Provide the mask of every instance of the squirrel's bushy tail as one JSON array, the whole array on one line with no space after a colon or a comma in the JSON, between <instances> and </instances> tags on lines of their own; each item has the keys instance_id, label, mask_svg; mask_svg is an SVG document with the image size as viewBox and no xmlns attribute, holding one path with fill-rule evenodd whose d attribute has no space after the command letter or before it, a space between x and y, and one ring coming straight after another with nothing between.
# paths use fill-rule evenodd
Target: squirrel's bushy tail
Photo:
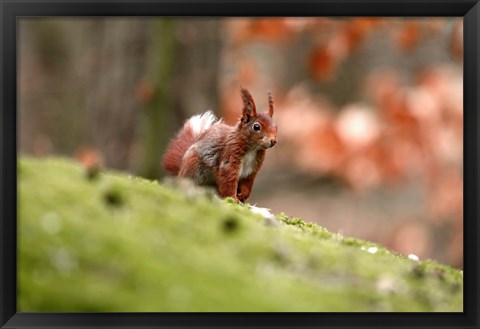
<instances>
[{"instance_id":1,"label":"squirrel's bushy tail","mask_svg":"<svg viewBox=\"0 0 480 329\"><path fill-rule=\"evenodd\" d=\"M201 115L195 115L186 121L183 127L169 144L163 157L163 167L169 172L175 175L178 175L182 161L184 155L190 146L197 141L199 136L203 134L206 130L214 124L217 119L212 112L209 111Z\"/></svg>"}]
</instances>

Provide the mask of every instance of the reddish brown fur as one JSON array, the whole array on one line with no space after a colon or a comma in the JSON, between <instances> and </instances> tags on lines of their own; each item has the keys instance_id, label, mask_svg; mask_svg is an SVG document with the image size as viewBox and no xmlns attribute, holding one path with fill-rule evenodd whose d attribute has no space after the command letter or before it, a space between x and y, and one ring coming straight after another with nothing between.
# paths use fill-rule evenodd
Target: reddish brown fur
<instances>
[{"instance_id":1,"label":"reddish brown fur","mask_svg":"<svg viewBox=\"0 0 480 329\"><path fill-rule=\"evenodd\" d=\"M256 115L256 107L253 98L249 92L246 89L242 88L241 90L241 94L244 105L243 108L242 118L246 115Z\"/></svg>"},{"instance_id":2,"label":"reddish brown fur","mask_svg":"<svg viewBox=\"0 0 480 329\"><path fill-rule=\"evenodd\" d=\"M214 175L218 192L221 197L232 197L236 200L243 202L250 196L255 178L263 163L267 147L272 147L276 142L277 129L272 120L273 110L273 97L269 94L269 112L257 114L255 104L248 90L241 88L241 94L243 102L242 116L237 126L232 127L219 123L209 128L196 140L191 129L183 129L172 142L164 158L164 165L166 169L182 177L189 177L204 185L209 172ZM259 130L254 129L257 124L261 126ZM209 165L209 161L215 164Z\"/></svg>"},{"instance_id":3,"label":"reddish brown fur","mask_svg":"<svg viewBox=\"0 0 480 329\"><path fill-rule=\"evenodd\" d=\"M172 141L164 154L162 162L165 169L175 175L179 173L183 157L188 148L195 142L196 138L193 133L192 129L188 126L186 126L185 129L180 130Z\"/></svg>"},{"instance_id":4,"label":"reddish brown fur","mask_svg":"<svg viewBox=\"0 0 480 329\"><path fill-rule=\"evenodd\" d=\"M178 176L183 177L193 177L196 168L198 164L201 160L196 154L192 153L188 154L187 153L183 159L183 160L180 171L179 170Z\"/></svg>"},{"instance_id":5,"label":"reddish brown fur","mask_svg":"<svg viewBox=\"0 0 480 329\"><path fill-rule=\"evenodd\" d=\"M274 106L273 97L271 92L268 93L269 109L269 114L271 118L273 115L274 110Z\"/></svg>"}]
</instances>

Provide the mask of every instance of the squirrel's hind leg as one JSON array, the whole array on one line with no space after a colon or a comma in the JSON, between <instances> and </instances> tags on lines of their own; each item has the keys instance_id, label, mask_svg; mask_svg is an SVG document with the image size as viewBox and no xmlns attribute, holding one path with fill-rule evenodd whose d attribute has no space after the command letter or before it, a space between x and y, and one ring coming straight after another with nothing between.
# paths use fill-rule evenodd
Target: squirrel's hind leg
<instances>
[{"instance_id":1,"label":"squirrel's hind leg","mask_svg":"<svg viewBox=\"0 0 480 329\"><path fill-rule=\"evenodd\" d=\"M191 148L185 153L185 154L182 160L182 161L178 175L180 177L185 177L195 179L197 182L198 178L197 171L199 170L199 166L201 162L201 160L198 155L196 151Z\"/></svg>"}]
</instances>

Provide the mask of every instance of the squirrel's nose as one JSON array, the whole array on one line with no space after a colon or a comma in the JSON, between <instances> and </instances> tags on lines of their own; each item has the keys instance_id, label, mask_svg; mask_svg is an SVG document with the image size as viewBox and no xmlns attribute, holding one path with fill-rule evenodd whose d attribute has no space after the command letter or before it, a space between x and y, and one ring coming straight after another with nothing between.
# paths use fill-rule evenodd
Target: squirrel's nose
<instances>
[{"instance_id":1,"label":"squirrel's nose","mask_svg":"<svg viewBox=\"0 0 480 329\"><path fill-rule=\"evenodd\" d=\"M276 141L278 140L274 139L270 141L271 147L272 147L278 142Z\"/></svg>"}]
</instances>

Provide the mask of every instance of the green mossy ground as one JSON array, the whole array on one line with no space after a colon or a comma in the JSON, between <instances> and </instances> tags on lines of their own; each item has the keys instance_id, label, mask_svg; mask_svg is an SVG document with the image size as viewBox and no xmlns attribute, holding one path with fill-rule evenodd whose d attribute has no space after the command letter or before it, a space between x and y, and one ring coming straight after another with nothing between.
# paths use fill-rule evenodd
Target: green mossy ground
<instances>
[{"instance_id":1,"label":"green mossy ground","mask_svg":"<svg viewBox=\"0 0 480 329\"><path fill-rule=\"evenodd\" d=\"M220 200L212 196L182 191L156 182L107 171L89 176L82 165L65 159L36 159L21 157L18 166L18 184L19 288L18 311L113 311L362 311L463 311L463 276L461 271L429 261L415 261L389 251L379 245L332 233L316 225L283 215L278 216L278 221L268 221L243 206Z\"/></svg>"}]
</instances>

